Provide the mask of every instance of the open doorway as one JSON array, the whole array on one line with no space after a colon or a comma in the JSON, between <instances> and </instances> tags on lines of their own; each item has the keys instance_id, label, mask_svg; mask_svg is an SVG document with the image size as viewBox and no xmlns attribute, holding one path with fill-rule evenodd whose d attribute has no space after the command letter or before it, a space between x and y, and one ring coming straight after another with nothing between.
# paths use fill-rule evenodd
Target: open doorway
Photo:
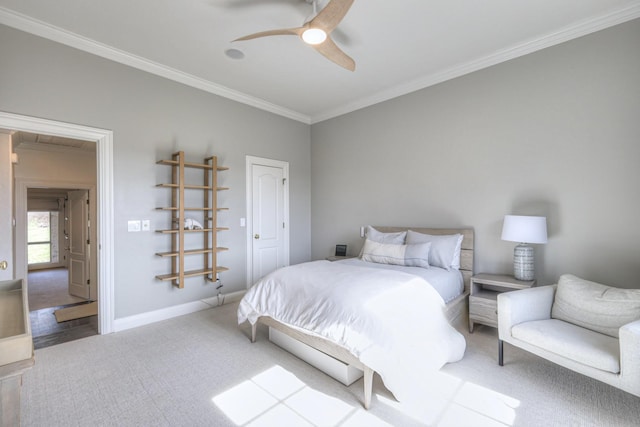
<instances>
[{"instance_id":1,"label":"open doorway","mask_svg":"<svg viewBox=\"0 0 640 427\"><path fill-rule=\"evenodd\" d=\"M27 239L28 289L29 307L30 311L59 306L63 306L87 301L88 296L83 293L76 292L70 288L69 265L70 235L71 224L69 213L70 206L68 190L52 188L28 188L27 193Z\"/></svg>"},{"instance_id":2,"label":"open doorway","mask_svg":"<svg viewBox=\"0 0 640 427\"><path fill-rule=\"evenodd\" d=\"M115 315L114 302L114 211L113 168L113 132L109 130L27 116L0 111L0 133L4 130L10 134L19 131L77 139L95 144L97 163L96 207L97 213L96 220L98 262L95 269L99 283L98 290L99 297L98 310L98 328L100 335L114 332L114 319ZM26 243L26 232L20 233L13 230L26 230L26 226L20 217L15 217L15 228L5 218L10 218L15 207L10 204L0 205L0 233L6 236L13 235L14 239L7 239L0 244L0 259L8 259L14 261L0 276L11 278L27 278ZM12 200L17 211L19 203L26 205L26 194L28 185L23 182L20 186L16 181ZM0 179L0 188L8 188L8 194L12 193L8 175L3 173ZM6 146L6 142L0 138L0 146ZM7 158L0 156L4 162ZM53 183L49 183L53 186L60 186ZM11 166L5 169L11 171Z\"/></svg>"},{"instance_id":3,"label":"open doorway","mask_svg":"<svg viewBox=\"0 0 640 427\"><path fill-rule=\"evenodd\" d=\"M13 150L18 160L14 167L14 176L17 189L16 193L27 197L16 197L16 248L26 247L26 275L32 333L36 349L92 335L98 334L98 307L96 210L94 206L97 172L95 143L26 132L15 132L12 136Z\"/></svg>"}]
</instances>

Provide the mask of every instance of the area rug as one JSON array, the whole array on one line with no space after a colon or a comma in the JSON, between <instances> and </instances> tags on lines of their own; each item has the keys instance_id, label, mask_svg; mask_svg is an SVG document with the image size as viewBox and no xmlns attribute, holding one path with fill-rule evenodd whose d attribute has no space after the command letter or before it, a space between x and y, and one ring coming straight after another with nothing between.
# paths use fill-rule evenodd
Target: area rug
<instances>
[{"instance_id":1,"label":"area rug","mask_svg":"<svg viewBox=\"0 0 640 427\"><path fill-rule=\"evenodd\" d=\"M55 311L54 314L58 323L80 318L92 316L98 314L97 306L97 302L95 301L86 304L82 304L64 308Z\"/></svg>"}]
</instances>

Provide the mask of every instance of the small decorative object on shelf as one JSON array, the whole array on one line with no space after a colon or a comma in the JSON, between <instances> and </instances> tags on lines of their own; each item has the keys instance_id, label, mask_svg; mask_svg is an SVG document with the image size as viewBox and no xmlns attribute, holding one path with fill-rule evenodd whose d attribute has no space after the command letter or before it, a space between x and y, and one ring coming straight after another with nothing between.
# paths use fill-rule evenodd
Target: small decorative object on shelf
<instances>
[{"instance_id":1,"label":"small decorative object on shelf","mask_svg":"<svg viewBox=\"0 0 640 427\"><path fill-rule=\"evenodd\" d=\"M204 228L199 222L194 219L190 218L186 218L184 221L184 229L187 230L199 230Z\"/></svg>"},{"instance_id":2,"label":"small decorative object on shelf","mask_svg":"<svg viewBox=\"0 0 640 427\"><path fill-rule=\"evenodd\" d=\"M186 162L184 152L180 151L173 154L171 160L159 160L157 164L172 166L172 182L167 184L158 184L157 187L171 189L171 205L167 207L159 207L158 210L170 211L172 216L172 225L171 229L157 230L157 233L171 234L171 251L155 253L159 256L171 258L171 273L156 276L157 280L172 281L173 285L179 288L183 288L185 279L189 277L205 276L210 282L216 282L218 273L229 270L225 267L217 265L217 253L229 249L217 246L217 232L229 229L217 226L217 212L229 209L217 207L217 192L229 189L225 187L218 187L217 173L229 169L225 167L218 166L216 156L205 158L203 163L194 163ZM187 184L185 180L185 168L203 169L203 185ZM204 196L202 206L185 206L185 192L189 190L203 191ZM185 235L189 233L202 233L204 237L202 246L190 249L185 248ZM185 270L185 257L192 255L203 255L202 269ZM189 218L184 215L186 211L202 213L202 223L193 218Z\"/></svg>"},{"instance_id":3,"label":"small decorative object on shelf","mask_svg":"<svg viewBox=\"0 0 640 427\"><path fill-rule=\"evenodd\" d=\"M497 296L499 293L528 288L535 286L536 282L535 280L524 281L515 279L513 276L481 273L472 276L470 282L469 313L469 331L473 332L475 322L494 327L498 327L497 312Z\"/></svg>"}]
</instances>

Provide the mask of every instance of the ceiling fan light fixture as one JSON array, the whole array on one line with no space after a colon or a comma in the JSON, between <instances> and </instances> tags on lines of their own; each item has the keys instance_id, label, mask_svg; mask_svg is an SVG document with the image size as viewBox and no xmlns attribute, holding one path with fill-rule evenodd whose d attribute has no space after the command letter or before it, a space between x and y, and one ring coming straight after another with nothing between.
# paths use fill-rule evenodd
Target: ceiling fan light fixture
<instances>
[{"instance_id":1,"label":"ceiling fan light fixture","mask_svg":"<svg viewBox=\"0 0 640 427\"><path fill-rule=\"evenodd\" d=\"M302 34L302 40L308 44L315 45L323 43L327 39L327 34L324 30L317 28L307 28Z\"/></svg>"}]
</instances>

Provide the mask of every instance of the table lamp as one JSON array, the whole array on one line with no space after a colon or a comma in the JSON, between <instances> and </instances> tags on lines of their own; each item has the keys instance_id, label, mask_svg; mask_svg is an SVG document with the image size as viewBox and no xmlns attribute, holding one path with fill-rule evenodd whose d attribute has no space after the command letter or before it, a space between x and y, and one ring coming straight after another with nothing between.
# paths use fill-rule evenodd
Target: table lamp
<instances>
[{"instance_id":1,"label":"table lamp","mask_svg":"<svg viewBox=\"0 0 640 427\"><path fill-rule=\"evenodd\" d=\"M543 244L547 243L547 234L546 217L534 216L505 215L504 219L501 240L516 242L520 243L514 249L514 277L518 280L534 280L534 248L527 244Z\"/></svg>"}]
</instances>

